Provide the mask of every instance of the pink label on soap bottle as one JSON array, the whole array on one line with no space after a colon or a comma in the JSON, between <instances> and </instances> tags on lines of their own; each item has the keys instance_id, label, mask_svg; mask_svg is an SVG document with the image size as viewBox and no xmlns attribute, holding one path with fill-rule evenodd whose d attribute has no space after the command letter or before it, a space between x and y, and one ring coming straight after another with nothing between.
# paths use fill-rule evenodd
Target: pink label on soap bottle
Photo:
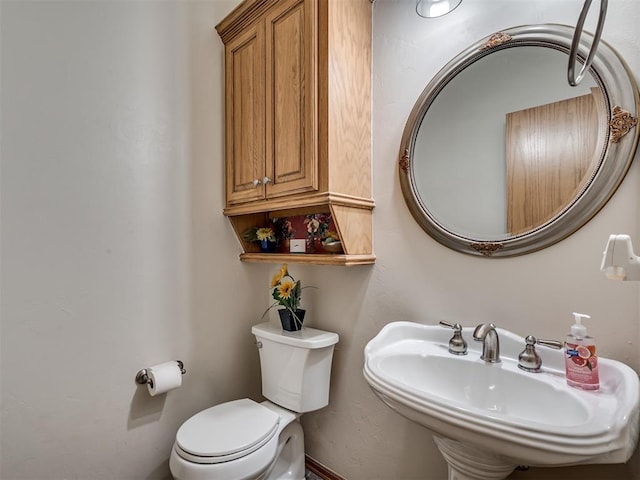
<instances>
[{"instance_id":1,"label":"pink label on soap bottle","mask_svg":"<svg viewBox=\"0 0 640 480\"><path fill-rule=\"evenodd\" d=\"M595 345L583 345L568 343L567 341L565 351L565 357L566 375L567 383L571 386L587 390L594 390L599 388L599 383L598 362Z\"/></svg>"}]
</instances>

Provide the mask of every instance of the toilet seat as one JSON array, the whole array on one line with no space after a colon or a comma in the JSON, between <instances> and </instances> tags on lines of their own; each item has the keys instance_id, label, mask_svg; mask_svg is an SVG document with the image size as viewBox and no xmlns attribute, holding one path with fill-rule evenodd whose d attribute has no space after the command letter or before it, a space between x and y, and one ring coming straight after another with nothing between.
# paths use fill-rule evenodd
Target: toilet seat
<instances>
[{"instance_id":1,"label":"toilet seat","mask_svg":"<svg viewBox=\"0 0 640 480\"><path fill-rule=\"evenodd\" d=\"M280 421L280 416L268 408L249 399L240 399L215 406L198 413L186 421L177 432L175 445L178 455L188 461L199 464L211 464L231 461L246 456L262 447L272 438L278 429Z\"/></svg>"}]
</instances>

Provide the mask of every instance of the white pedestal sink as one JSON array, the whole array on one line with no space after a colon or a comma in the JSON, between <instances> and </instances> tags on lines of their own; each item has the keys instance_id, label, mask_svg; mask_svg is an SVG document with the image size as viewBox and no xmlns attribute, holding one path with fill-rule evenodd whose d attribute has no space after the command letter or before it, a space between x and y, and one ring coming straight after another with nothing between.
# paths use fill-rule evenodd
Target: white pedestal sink
<instances>
[{"instance_id":1,"label":"white pedestal sink","mask_svg":"<svg viewBox=\"0 0 640 480\"><path fill-rule=\"evenodd\" d=\"M627 462L635 449L640 429L640 383L637 375L631 368L617 361L600 358L598 363L601 385L598 391L584 391L570 387L565 383L563 352L536 347L544 362L540 373L527 372L518 368L518 355L524 349L525 339L505 330L497 329L502 353L500 363L489 364L480 359L482 345L471 338L472 329L463 329L463 335L469 346L468 354L463 356L450 354L447 347L452 331L439 326L430 326L409 322L394 322L387 325L365 347L364 376L373 390L385 404L402 415L432 430L437 445L449 465L449 480L500 480L506 478L517 465L539 466L562 466L578 464Z\"/></svg>"}]
</instances>

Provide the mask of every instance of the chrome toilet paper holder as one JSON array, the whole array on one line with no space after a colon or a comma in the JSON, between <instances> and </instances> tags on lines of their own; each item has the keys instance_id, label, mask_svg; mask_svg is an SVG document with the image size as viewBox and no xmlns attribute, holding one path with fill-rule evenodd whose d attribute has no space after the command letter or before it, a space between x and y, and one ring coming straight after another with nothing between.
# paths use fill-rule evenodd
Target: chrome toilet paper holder
<instances>
[{"instance_id":1,"label":"chrome toilet paper holder","mask_svg":"<svg viewBox=\"0 0 640 480\"><path fill-rule=\"evenodd\" d=\"M148 368L143 368L137 372L135 379L135 383L142 385L148 384L153 388L153 382L148 375ZM176 360L177 365L182 375L186 373L183 362L179 360Z\"/></svg>"}]
</instances>

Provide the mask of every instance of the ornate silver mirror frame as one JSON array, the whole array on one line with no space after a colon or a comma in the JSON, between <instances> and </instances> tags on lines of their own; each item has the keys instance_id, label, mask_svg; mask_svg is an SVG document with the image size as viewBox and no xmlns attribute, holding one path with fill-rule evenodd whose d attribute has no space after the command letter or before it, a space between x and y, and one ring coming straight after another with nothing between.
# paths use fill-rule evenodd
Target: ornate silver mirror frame
<instances>
[{"instance_id":1,"label":"ornate silver mirror frame","mask_svg":"<svg viewBox=\"0 0 640 480\"><path fill-rule=\"evenodd\" d=\"M509 257L533 252L547 247L567 237L583 226L607 203L622 181L634 157L639 139L638 114L640 99L637 86L627 65L607 43L601 42L589 72L602 90L608 119L599 119L605 138L599 162L582 185L577 195L549 220L523 233L497 238L476 238L471 234L458 232L437 218L425 205L421 192L417 188L414 168L417 162L430 161L423 158L413 158L418 131L431 105L447 84L466 68L485 57L501 50L529 46L555 49L568 55L574 31L570 26L545 24L516 27L496 33L472 45L451 60L429 83L418 99L408 119L403 135L399 158L399 176L404 198L414 218L427 233L440 243L454 250L471 255L490 257ZM583 63L588 53L593 37L585 32L578 51L578 60ZM532 76L536 67L532 64Z\"/></svg>"}]
</instances>

